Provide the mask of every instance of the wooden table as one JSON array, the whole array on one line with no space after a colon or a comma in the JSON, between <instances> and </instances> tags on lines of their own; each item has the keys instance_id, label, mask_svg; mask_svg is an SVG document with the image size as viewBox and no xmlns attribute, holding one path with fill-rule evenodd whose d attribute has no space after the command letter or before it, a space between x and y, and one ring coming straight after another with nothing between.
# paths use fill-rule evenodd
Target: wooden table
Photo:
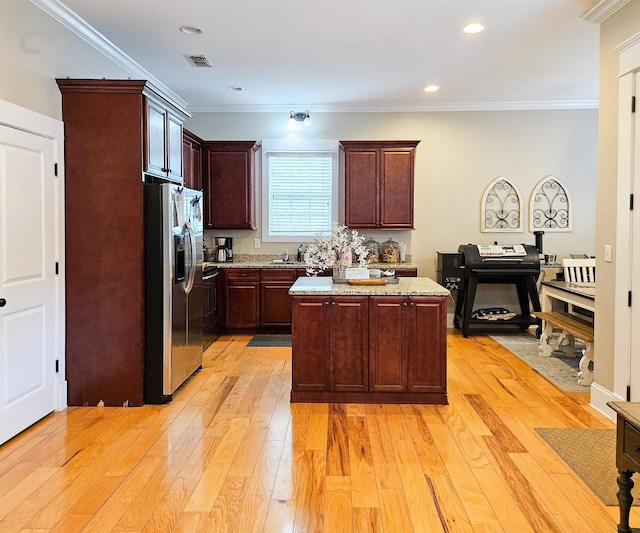
<instances>
[{"instance_id":1,"label":"wooden table","mask_svg":"<svg viewBox=\"0 0 640 533\"><path fill-rule=\"evenodd\" d=\"M543 281L541 285L540 300L542 313L552 313L563 312L581 319L586 322L593 322L593 314L595 310L595 283L574 283L563 281ZM582 339L586 344L580 364L579 382L584 385L590 385L593 381L593 373L589 368L589 362L594 360L593 342L588 339ZM558 342L557 349L564 351L568 355L574 355L574 338L570 335L566 337L568 344L560 346L564 340L563 336ZM549 331L543 323L540 353L542 355L551 355L551 350L546 344ZM579 312L586 309L587 313Z\"/></svg>"},{"instance_id":2,"label":"wooden table","mask_svg":"<svg viewBox=\"0 0 640 533\"><path fill-rule=\"evenodd\" d=\"M629 527L629 516L633 498L631 491L634 485L632 475L640 470L640 402L608 402L607 405L617 412L616 464L619 474L617 481L619 489L617 496L620 513L620 521L617 529L618 533L630 533L639 529Z\"/></svg>"}]
</instances>

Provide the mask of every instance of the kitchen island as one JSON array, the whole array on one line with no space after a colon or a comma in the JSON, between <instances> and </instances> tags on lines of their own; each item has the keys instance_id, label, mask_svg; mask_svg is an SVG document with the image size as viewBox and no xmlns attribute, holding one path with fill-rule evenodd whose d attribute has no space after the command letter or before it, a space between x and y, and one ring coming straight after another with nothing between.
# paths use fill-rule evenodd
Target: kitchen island
<instances>
[{"instance_id":1,"label":"kitchen island","mask_svg":"<svg viewBox=\"0 0 640 533\"><path fill-rule=\"evenodd\" d=\"M292 402L414 403L429 404L447 404L446 373L446 304L449 291L428 277L398 278L398 283L382 285L368 285L334 284L330 277L307 277L298 279L288 292L292 297Z\"/></svg>"}]
</instances>

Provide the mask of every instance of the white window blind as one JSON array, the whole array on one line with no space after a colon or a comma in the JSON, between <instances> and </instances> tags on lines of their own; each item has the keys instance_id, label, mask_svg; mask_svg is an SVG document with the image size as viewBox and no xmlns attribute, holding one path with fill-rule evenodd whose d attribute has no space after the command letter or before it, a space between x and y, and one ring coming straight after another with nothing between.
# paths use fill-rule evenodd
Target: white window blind
<instances>
[{"instance_id":1,"label":"white window blind","mask_svg":"<svg viewBox=\"0 0 640 533\"><path fill-rule=\"evenodd\" d=\"M269 198L268 213L268 235L273 236L313 236L317 233L330 233L332 220L333 174L333 152L315 151L302 151L298 152L271 152L267 153L268 165L268 192Z\"/></svg>"}]
</instances>

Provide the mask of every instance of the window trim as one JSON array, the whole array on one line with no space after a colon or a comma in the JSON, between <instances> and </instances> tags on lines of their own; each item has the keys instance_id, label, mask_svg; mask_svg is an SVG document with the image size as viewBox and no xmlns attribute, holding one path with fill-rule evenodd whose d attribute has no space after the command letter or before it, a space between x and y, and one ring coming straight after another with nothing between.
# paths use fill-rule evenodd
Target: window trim
<instances>
[{"instance_id":1,"label":"window trim","mask_svg":"<svg viewBox=\"0 0 640 533\"><path fill-rule=\"evenodd\" d=\"M339 182L339 147L338 140L318 140L285 139L281 140L262 140L261 183L262 208L261 212L262 228L262 242L281 242L288 243L300 241L307 242L313 241L313 236L305 235L295 235L279 236L269 235L269 189L268 158L270 153L275 152L281 153L310 152L332 153L332 221L338 220Z\"/></svg>"}]
</instances>

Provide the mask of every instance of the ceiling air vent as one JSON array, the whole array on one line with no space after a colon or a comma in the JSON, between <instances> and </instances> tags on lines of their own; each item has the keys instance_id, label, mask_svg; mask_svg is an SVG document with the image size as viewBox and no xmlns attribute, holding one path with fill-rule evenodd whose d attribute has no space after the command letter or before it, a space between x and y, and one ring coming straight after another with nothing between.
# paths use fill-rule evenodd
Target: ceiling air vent
<instances>
[{"instance_id":1,"label":"ceiling air vent","mask_svg":"<svg viewBox=\"0 0 640 533\"><path fill-rule=\"evenodd\" d=\"M211 69L212 65L205 55L194 55L190 56L185 56L191 65L195 67L207 67Z\"/></svg>"}]
</instances>

